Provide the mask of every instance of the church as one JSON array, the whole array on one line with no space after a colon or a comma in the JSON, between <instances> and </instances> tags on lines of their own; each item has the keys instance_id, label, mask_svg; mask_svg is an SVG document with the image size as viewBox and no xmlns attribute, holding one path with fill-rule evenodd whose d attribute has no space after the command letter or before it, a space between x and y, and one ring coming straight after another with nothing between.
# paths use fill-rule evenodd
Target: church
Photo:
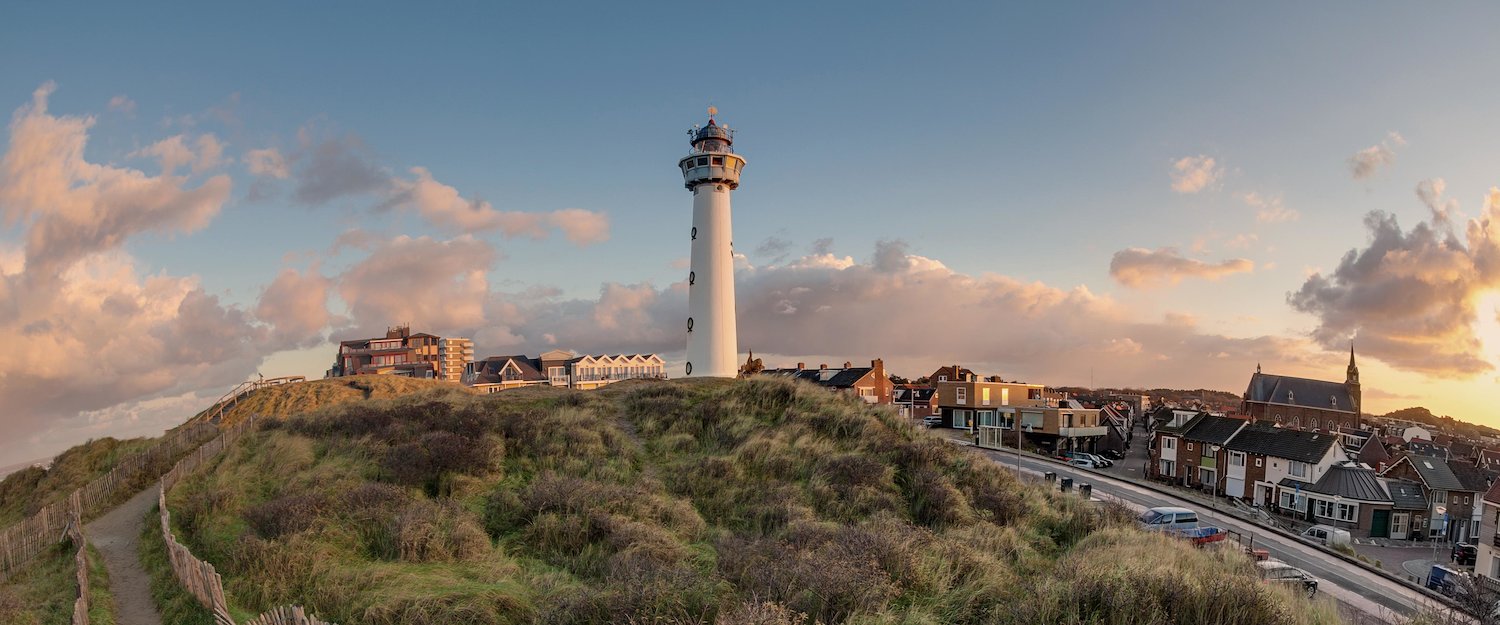
<instances>
[{"instance_id":1,"label":"church","mask_svg":"<svg viewBox=\"0 0 1500 625\"><path fill-rule=\"evenodd\" d=\"M1360 404L1361 398L1359 375L1352 344L1347 372L1343 383L1261 373L1259 364L1243 397L1240 412L1256 420L1273 422L1292 428L1335 430L1340 427L1361 428Z\"/></svg>"}]
</instances>

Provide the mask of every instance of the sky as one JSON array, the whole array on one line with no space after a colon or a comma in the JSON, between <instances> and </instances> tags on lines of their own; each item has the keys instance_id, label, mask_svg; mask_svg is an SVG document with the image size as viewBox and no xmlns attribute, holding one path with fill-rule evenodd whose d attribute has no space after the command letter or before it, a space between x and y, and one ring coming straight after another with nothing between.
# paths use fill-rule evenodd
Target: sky
<instances>
[{"instance_id":1,"label":"sky","mask_svg":"<svg viewBox=\"0 0 1500 625\"><path fill-rule=\"evenodd\" d=\"M1500 42L1489 29L1500 10L1489 4L1262 3L1226 8L1183 3L922 6L864 3L466 5L437 8L371 3L63 7L39 2L0 6L0 110L11 112L0 148L0 329L0 465L47 456L90 438L156 434L196 413L237 382L258 375L323 375L340 339L375 336L391 325L474 339L479 357L566 348L581 353L657 352L679 369L684 347L690 197L674 164L688 149L686 132L716 105L748 164L733 199L740 345L772 365L884 361L892 372L915 378L954 361L987 374L1046 384L1243 390L1258 363L1268 372L1341 381L1351 339L1358 354L1367 413L1420 405L1473 422L1500 423L1500 120Z\"/></svg>"}]
</instances>

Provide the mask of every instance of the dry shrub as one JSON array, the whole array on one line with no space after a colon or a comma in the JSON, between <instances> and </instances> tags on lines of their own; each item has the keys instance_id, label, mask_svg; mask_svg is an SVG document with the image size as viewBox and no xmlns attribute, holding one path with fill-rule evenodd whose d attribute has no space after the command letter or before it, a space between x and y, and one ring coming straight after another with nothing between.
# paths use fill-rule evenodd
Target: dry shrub
<instances>
[{"instance_id":1,"label":"dry shrub","mask_svg":"<svg viewBox=\"0 0 1500 625\"><path fill-rule=\"evenodd\" d=\"M271 539L307 530L327 508L327 498L319 493L283 496L248 508L241 515L261 538Z\"/></svg>"},{"instance_id":2,"label":"dry shrub","mask_svg":"<svg viewBox=\"0 0 1500 625\"><path fill-rule=\"evenodd\" d=\"M40 625L41 621L37 615L29 609L29 603L20 597L8 588L0 587L0 621L9 625Z\"/></svg>"},{"instance_id":3,"label":"dry shrub","mask_svg":"<svg viewBox=\"0 0 1500 625\"><path fill-rule=\"evenodd\" d=\"M950 478L937 470L923 467L917 469L904 479L899 479L905 492L911 516L917 523L931 527L940 528L972 521L974 516L963 494L954 485Z\"/></svg>"},{"instance_id":4,"label":"dry shrub","mask_svg":"<svg viewBox=\"0 0 1500 625\"><path fill-rule=\"evenodd\" d=\"M423 487L431 496L451 494L450 476L457 474L482 475L492 472L498 467L503 447L495 438L481 435L473 437L442 430L425 432L415 441L395 445L389 448L381 460L381 469L399 484Z\"/></svg>"},{"instance_id":5,"label":"dry shrub","mask_svg":"<svg viewBox=\"0 0 1500 625\"><path fill-rule=\"evenodd\" d=\"M1268 586L1257 582L1244 555L1223 550L1198 551L1178 541L1125 528L1111 528L1091 534L1055 564L1052 575L1036 575L1028 592L1035 599L1021 604L1014 616L1016 622L1071 622L1233 625L1259 623L1294 623L1302 619L1292 605Z\"/></svg>"},{"instance_id":6,"label":"dry shrub","mask_svg":"<svg viewBox=\"0 0 1500 625\"><path fill-rule=\"evenodd\" d=\"M720 613L714 622L714 625L809 625L807 615L792 610L781 604L775 602L754 600L744 602L730 610Z\"/></svg>"},{"instance_id":7,"label":"dry shrub","mask_svg":"<svg viewBox=\"0 0 1500 625\"><path fill-rule=\"evenodd\" d=\"M742 593L764 597L826 622L837 623L855 614L880 612L901 590L881 566L879 541L871 537L864 528L810 523L789 526L786 539L765 538L753 539L733 537L720 540L717 544L719 573Z\"/></svg>"},{"instance_id":8,"label":"dry shrub","mask_svg":"<svg viewBox=\"0 0 1500 625\"><path fill-rule=\"evenodd\" d=\"M470 561L478 559L490 552L491 544L474 515L450 501L419 500L411 503L392 520L390 529L396 548L396 558L401 561L414 563Z\"/></svg>"}]
</instances>

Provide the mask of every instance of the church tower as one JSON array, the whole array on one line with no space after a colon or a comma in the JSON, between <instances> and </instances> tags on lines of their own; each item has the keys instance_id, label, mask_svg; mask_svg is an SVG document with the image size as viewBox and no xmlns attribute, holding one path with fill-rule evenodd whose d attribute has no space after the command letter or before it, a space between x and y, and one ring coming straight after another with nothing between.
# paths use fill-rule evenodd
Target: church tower
<instances>
[{"instance_id":1,"label":"church tower","mask_svg":"<svg viewBox=\"0 0 1500 625\"><path fill-rule=\"evenodd\" d=\"M1359 378L1359 371L1355 359L1355 355L1353 342L1351 339L1350 348L1350 358L1348 366L1346 370L1346 379L1345 384L1347 388L1354 405L1353 408L1358 422L1362 422L1361 405L1361 390Z\"/></svg>"},{"instance_id":2,"label":"church tower","mask_svg":"<svg viewBox=\"0 0 1500 625\"><path fill-rule=\"evenodd\" d=\"M678 161L686 188L693 193L689 287L689 310L686 322L687 340L685 376L734 378L738 374L737 338L730 200L731 192L737 188L745 159L732 151L733 133L727 126L718 125L714 117L718 110L710 106L708 124L689 131L692 148L687 156Z\"/></svg>"}]
</instances>

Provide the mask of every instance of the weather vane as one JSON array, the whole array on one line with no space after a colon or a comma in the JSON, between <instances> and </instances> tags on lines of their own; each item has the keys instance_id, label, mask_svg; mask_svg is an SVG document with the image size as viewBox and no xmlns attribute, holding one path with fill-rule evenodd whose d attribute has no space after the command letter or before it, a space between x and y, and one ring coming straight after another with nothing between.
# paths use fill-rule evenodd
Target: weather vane
<instances>
[{"instance_id":1,"label":"weather vane","mask_svg":"<svg viewBox=\"0 0 1500 625\"><path fill-rule=\"evenodd\" d=\"M711 118L716 115L718 109L714 106L710 105L707 110L707 111Z\"/></svg>"}]
</instances>

